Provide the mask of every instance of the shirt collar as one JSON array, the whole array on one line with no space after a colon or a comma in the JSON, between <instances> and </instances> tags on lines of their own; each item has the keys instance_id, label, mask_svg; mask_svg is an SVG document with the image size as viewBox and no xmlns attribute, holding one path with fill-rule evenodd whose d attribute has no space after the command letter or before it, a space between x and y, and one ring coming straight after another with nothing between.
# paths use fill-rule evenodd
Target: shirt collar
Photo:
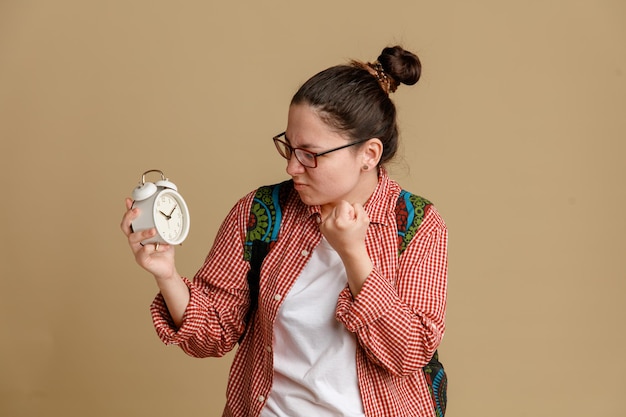
<instances>
[{"instance_id":1,"label":"shirt collar","mask_svg":"<svg viewBox=\"0 0 626 417\"><path fill-rule=\"evenodd\" d=\"M401 190L401 187L394 181L390 178L385 168L380 165L378 175L378 183L374 191L366 203L364 207L369 217L371 223L387 224L389 220L389 209L394 207Z\"/></svg>"}]
</instances>

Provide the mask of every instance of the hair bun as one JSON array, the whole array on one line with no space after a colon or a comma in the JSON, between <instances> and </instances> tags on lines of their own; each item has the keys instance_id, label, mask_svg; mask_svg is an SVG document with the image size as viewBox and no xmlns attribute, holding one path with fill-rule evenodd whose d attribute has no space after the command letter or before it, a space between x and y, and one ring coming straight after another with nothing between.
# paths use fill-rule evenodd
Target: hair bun
<instances>
[{"instance_id":1,"label":"hair bun","mask_svg":"<svg viewBox=\"0 0 626 417\"><path fill-rule=\"evenodd\" d=\"M385 72L395 80L398 84L413 85L419 80L421 73L421 63L418 56L409 51L404 50L401 46L396 46L384 48L378 58L378 60Z\"/></svg>"}]
</instances>

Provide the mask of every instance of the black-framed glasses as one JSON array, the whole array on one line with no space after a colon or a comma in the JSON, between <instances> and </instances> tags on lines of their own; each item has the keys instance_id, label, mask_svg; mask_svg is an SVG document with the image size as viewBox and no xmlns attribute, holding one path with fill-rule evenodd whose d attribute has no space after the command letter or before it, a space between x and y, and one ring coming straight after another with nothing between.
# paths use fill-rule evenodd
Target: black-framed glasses
<instances>
[{"instance_id":1,"label":"black-framed glasses","mask_svg":"<svg viewBox=\"0 0 626 417\"><path fill-rule=\"evenodd\" d=\"M274 143L280 155L289 161L294 154L299 163L308 168L317 168L317 157L318 157L349 147L365 142L370 139L364 139L321 152L315 153L302 148L294 148L287 142L279 139L284 136L286 140L285 131L273 137Z\"/></svg>"}]
</instances>

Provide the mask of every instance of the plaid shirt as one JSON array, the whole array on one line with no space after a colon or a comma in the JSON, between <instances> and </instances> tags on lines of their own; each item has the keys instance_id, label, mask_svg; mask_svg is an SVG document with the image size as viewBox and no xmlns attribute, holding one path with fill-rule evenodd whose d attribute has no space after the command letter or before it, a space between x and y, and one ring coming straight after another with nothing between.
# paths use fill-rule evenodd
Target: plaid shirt
<instances>
[{"instance_id":1,"label":"plaid shirt","mask_svg":"<svg viewBox=\"0 0 626 417\"><path fill-rule=\"evenodd\" d=\"M438 346L444 334L447 279L447 228L434 206L428 206L422 224L406 250L399 258L395 206L401 187L381 169L377 188L364 207L371 221L366 237L366 245L374 266L357 297L353 298L347 287L340 293L335 316L357 339L356 363L359 385L365 413L369 417L434 416L434 406L422 370ZM243 248L250 207L254 196L252 191L236 204L225 219L204 264L192 282L184 279L190 290L191 297L180 328L175 328L161 294L157 295L151 307L153 321L159 337L167 344L177 344L188 354L195 357L220 357L234 348L244 330L244 319L250 303L246 275L250 265L243 258ZM305 206L293 190L286 203L282 205L283 215L279 239L265 259L261 275L258 313L236 353L230 372L224 416L242 417L258 416L271 389L273 373L273 324L282 302L322 238L315 218L320 208Z\"/></svg>"}]
</instances>

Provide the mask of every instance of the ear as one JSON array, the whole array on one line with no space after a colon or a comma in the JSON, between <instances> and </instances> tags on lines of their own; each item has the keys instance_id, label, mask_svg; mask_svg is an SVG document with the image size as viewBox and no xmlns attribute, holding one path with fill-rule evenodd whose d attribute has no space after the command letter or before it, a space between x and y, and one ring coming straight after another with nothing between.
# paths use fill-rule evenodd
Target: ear
<instances>
[{"instance_id":1,"label":"ear","mask_svg":"<svg viewBox=\"0 0 626 417\"><path fill-rule=\"evenodd\" d=\"M383 146L382 142L377 138L372 138L363 144L360 150L361 150L362 165L371 168L373 168L377 166L382 156Z\"/></svg>"}]
</instances>

